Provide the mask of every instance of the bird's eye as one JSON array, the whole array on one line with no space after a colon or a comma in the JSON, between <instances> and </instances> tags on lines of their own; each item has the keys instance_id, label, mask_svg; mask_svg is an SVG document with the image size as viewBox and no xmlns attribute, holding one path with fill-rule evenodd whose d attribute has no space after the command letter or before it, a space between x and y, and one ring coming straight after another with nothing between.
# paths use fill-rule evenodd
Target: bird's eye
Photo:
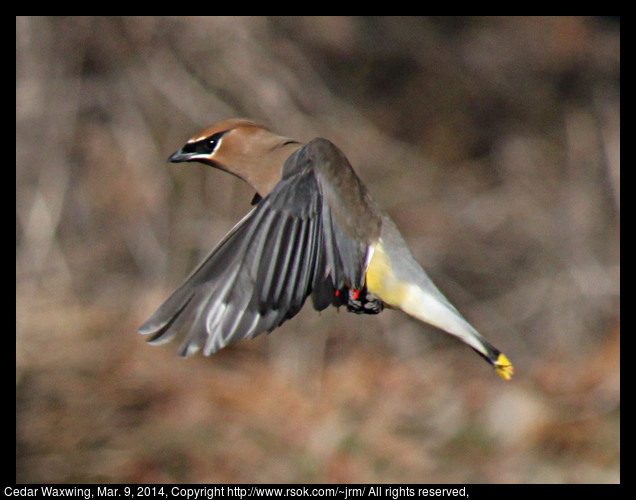
<instances>
[{"instance_id":1,"label":"bird's eye","mask_svg":"<svg viewBox=\"0 0 636 500\"><path fill-rule=\"evenodd\" d=\"M213 153L219 145L221 138L225 133L225 131L219 132L214 134L203 141L204 142L204 146L208 153Z\"/></svg>"},{"instance_id":2,"label":"bird's eye","mask_svg":"<svg viewBox=\"0 0 636 500\"><path fill-rule=\"evenodd\" d=\"M225 131L216 133L209 137L187 144L183 149L184 152L193 153L204 155L211 155L218 147L220 143L221 137L227 132Z\"/></svg>"}]
</instances>

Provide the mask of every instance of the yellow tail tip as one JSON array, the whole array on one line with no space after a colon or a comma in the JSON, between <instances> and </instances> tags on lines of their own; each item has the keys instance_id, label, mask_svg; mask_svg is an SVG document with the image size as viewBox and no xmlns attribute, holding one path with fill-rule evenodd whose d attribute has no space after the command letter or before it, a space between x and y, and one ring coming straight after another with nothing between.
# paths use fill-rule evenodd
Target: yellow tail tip
<instances>
[{"instance_id":1,"label":"yellow tail tip","mask_svg":"<svg viewBox=\"0 0 636 500\"><path fill-rule=\"evenodd\" d=\"M497 360L494 364L495 369L498 375L503 379L507 381L511 379L514 373L514 367L508 359L503 353L500 353Z\"/></svg>"}]
</instances>

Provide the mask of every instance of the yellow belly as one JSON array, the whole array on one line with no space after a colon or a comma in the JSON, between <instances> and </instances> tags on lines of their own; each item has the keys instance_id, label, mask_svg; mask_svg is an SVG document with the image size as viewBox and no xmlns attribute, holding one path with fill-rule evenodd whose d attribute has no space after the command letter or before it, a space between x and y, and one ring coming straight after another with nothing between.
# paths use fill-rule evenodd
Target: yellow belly
<instances>
[{"instance_id":1,"label":"yellow belly","mask_svg":"<svg viewBox=\"0 0 636 500\"><path fill-rule=\"evenodd\" d=\"M408 294L409 284L402 281L398 280L393 272L389 258L380 241L375 245L372 257L367 268L366 277L366 285L368 290L382 299L387 304L394 307L401 308L403 303L408 299Z\"/></svg>"}]
</instances>

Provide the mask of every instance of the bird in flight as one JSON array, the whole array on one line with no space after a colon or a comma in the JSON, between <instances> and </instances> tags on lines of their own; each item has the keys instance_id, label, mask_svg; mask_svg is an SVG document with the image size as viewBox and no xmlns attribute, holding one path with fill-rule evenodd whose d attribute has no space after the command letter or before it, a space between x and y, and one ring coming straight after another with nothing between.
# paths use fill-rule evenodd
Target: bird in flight
<instances>
[{"instance_id":1,"label":"bird in flight","mask_svg":"<svg viewBox=\"0 0 636 500\"><path fill-rule=\"evenodd\" d=\"M201 349L207 356L237 341L271 331L298 313L310 296L314 308L319 312L331 305L359 314L378 314L385 307L400 309L414 318L437 327L465 342L487 361L503 379L509 380L515 372L509 359L472 327L438 289L412 255L394 222L371 196L342 151L330 141L319 137L305 143L275 134L263 126L246 119L228 119L204 128L168 159L172 162L199 162L233 174L250 184L256 192L251 211L239 221L184 282L139 329L139 333L151 336L149 343L160 344L170 341L181 331L186 331L179 353L186 358Z\"/></svg>"}]
</instances>

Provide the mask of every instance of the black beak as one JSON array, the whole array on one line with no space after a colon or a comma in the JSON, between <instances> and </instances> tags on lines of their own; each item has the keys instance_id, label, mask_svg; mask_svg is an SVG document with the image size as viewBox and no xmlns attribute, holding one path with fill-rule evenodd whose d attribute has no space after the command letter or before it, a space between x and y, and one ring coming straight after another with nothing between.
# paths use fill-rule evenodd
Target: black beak
<instances>
[{"instance_id":1,"label":"black beak","mask_svg":"<svg viewBox=\"0 0 636 500\"><path fill-rule=\"evenodd\" d=\"M176 163L183 162L192 161L194 156L197 156L197 153L193 152L186 152L182 149L173 153L168 159L171 162Z\"/></svg>"}]
</instances>

